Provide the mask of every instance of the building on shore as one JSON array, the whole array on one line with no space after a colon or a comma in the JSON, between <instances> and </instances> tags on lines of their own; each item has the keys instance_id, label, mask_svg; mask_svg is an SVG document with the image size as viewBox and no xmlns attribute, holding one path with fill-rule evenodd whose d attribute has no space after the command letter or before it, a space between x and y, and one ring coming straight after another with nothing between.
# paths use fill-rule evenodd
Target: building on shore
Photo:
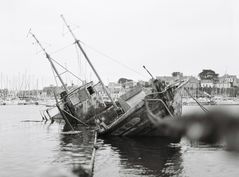
<instances>
[{"instance_id":1,"label":"building on shore","mask_svg":"<svg viewBox=\"0 0 239 177\"><path fill-rule=\"evenodd\" d=\"M221 77L219 77L219 80L215 85L216 88L227 88L238 87L239 85L238 79L237 79L236 75L230 75L226 74Z\"/></svg>"},{"instance_id":2,"label":"building on shore","mask_svg":"<svg viewBox=\"0 0 239 177\"><path fill-rule=\"evenodd\" d=\"M239 96L239 79L235 76L237 75L232 75L226 74L220 77L219 76L216 72L210 69L203 69L201 73L198 74L199 78L197 78L193 76L184 76L183 73L179 72L174 72L173 71L172 76L157 76L156 78L160 80L165 82L166 84L170 84L177 80L188 79L189 79L189 82L185 86L190 92L193 96L198 97L206 97L216 95L218 96L233 97ZM185 97L189 96L188 95L184 90L181 94Z\"/></svg>"},{"instance_id":3,"label":"building on shore","mask_svg":"<svg viewBox=\"0 0 239 177\"><path fill-rule=\"evenodd\" d=\"M222 76L221 77L212 70L203 70L200 74L199 72L200 82L200 90L205 92L211 95L215 95L228 97L236 97L239 93L239 79L235 76L237 75L232 75L226 74Z\"/></svg>"}]
</instances>

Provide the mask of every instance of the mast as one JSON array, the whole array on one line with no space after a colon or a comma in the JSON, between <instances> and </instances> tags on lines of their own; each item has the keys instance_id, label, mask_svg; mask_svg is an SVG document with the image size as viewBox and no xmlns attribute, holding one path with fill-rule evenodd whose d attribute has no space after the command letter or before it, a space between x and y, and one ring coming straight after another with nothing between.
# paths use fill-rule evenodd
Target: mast
<instances>
[{"instance_id":1,"label":"mast","mask_svg":"<svg viewBox=\"0 0 239 177\"><path fill-rule=\"evenodd\" d=\"M102 86L107 95L110 99L112 103L115 108L119 108L118 107L110 95L103 82L96 70L88 57L84 50L79 41L76 37L72 31L70 27L67 23L64 17L63 16L62 14L61 17L66 26L73 37L75 41L75 42L83 54L85 58L95 74Z\"/></svg>"},{"instance_id":2,"label":"mast","mask_svg":"<svg viewBox=\"0 0 239 177\"><path fill-rule=\"evenodd\" d=\"M143 64L143 67L152 78L154 81L155 79L153 76Z\"/></svg>"},{"instance_id":3,"label":"mast","mask_svg":"<svg viewBox=\"0 0 239 177\"><path fill-rule=\"evenodd\" d=\"M1 74L1 90L3 88L2 85L2 71Z\"/></svg>"},{"instance_id":4,"label":"mast","mask_svg":"<svg viewBox=\"0 0 239 177\"><path fill-rule=\"evenodd\" d=\"M33 33L29 31L29 32L38 44L40 47L44 52L46 56L46 57L50 63L52 67L60 81L62 85L67 93L68 95L68 90L61 77L54 64L51 59L50 55L46 52L45 48L44 48L36 37Z\"/></svg>"}]
</instances>

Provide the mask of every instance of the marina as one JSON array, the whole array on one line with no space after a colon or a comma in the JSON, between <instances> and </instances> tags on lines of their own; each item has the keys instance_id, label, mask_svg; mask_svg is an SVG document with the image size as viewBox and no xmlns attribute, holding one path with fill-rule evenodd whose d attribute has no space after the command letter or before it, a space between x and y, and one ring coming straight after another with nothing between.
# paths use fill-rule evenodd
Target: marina
<instances>
[{"instance_id":1,"label":"marina","mask_svg":"<svg viewBox=\"0 0 239 177\"><path fill-rule=\"evenodd\" d=\"M126 88L126 84L133 81L121 78L116 85L120 90L119 94L113 99L111 90L104 84L80 43L62 15L61 17L80 50L98 79L97 85L92 81L84 82L68 69L52 58L32 31L28 32L39 46L44 53L51 66L56 83L58 78L61 84L57 92L57 86L51 89L51 97L19 95L11 96L7 92L3 92L0 109L5 110L8 117L1 125L2 137L11 137L11 127L19 127L19 136L25 137L20 139L19 146L26 149L16 151L12 149L6 151L7 145L11 146L12 141L7 140L0 148L3 153L2 168L8 168L4 165L11 163L22 163L21 160L26 161L28 151L33 154L39 148L45 149L39 154L46 153L50 156L42 156L42 161L38 162L40 156L29 157L31 162L23 165L23 170L13 165L11 172L4 171L2 176L17 176L20 172L21 176L59 176L63 175L71 177L113 176L182 176L195 175L196 170L187 168L187 149L197 152L197 148L206 150L203 154L211 151L215 153L238 153L239 102L237 96L238 92L232 92L236 96L213 95L213 90L209 91L207 86L203 88L203 78L200 82L201 91L190 87L192 77L183 77L181 72L172 73L171 82L153 76L147 68L143 66L144 70L148 73L151 78L147 84L133 84ZM60 66L83 83L79 86L75 85L68 87L58 70L55 64ZM35 143L39 141L44 142L47 146L34 148L29 143ZM235 176L239 171L229 163L230 173ZM209 176L219 172L199 173ZM47 153L48 143L53 145ZM29 172L29 168L35 168L38 170ZM43 132L44 139L38 137ZM120 80L126 80L123 85ZM217 163L214 168L218 170ZM11 121L15 121L13 125Z\"/></svg>"},{"instance_id":2,"label":"marina","mask_svg":"<svg viewBox=\"0 0 239 177\"><path fill-rule=\"evenodd\" d=\"M0 36L0 148L0 177L210 177L239 176L239 75L238 71L239 43L239 3L234 0L206 0L196 1L174 0L166 1L126 0L116 1L104 0L52 1L12 0L0 2L0 18L2 26Z\"/></svg>"}]
</instances>

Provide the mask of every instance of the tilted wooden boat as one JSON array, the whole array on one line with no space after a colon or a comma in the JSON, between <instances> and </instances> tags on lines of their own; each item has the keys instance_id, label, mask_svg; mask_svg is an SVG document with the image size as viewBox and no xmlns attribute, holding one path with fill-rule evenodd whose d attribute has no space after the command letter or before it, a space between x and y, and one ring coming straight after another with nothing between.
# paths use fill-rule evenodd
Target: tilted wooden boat
<instances>
[{"instance_id":1,"label":"tilted wooden boat","mask_svg":"<svg viewBox=\"0 0 239 177\"><path fill-rule=\"evenodd\" d=\"M187 83L187 81L181 81L167 87L161 92L152 88L152 90L146 91L140 87L136 87L120 97L117 104L117 109L113 105L107 108L97 92L91 84L87 85L87 84L71 92L62 99L59 109L66 123L66 130L74 129L77 124L96 125L99 136L150 136L173 137L165 128L158 126L158 120L154 120L156 116L162 119L166 117L176 118L181 116L182 110L182 103L181 92L183 85ZM152 115L152 112L155 116L149 116L148 109ZM90 88L91 92L87 92L87 88ZM177 139L180 137L175 137L175 141ZM157 122L157 127L155 123L155 122Z\"/></svg>"},{"instance_id":2,"label":"tilted wooden boat","mask_svg":"<svg viewBox=\"0 0 239 177\"><path fill-rule=\"evenodd\" d=\"M95 90L92 82L84 85L72 91L68 90L55 67L50 56L46 52L44 48L42 48L53 69L57 75L62 84L65 89L65 91L61 93L61 99L60 101L56 98L58 108L68 127L66 130L74 129L74 126L80 123L88 126L90 122L95 122L99 136L167 136L168 132L163 127L155 126L154 123L155 122L154 117L158 117L162 119L170 116L174 118L181 116L182 110L181 88L187 81L179 81L166 87L158 80L153 80L152 87L150 90L146 91L140 87L136 87L123 95L119 98L118 103L114 102L96 70L83 49L79 41L75 36L63 17L62 18L73 37L77 45L97 77L99 82L111 101L112 106L106 106L100 96ZM158 116L148 116L151 114L154 114ZM36 39L38 43L40 42Z\"/></svg>"},{"instance_id":3,"label":"tilted wooden boat","mask_svg":"<svg viewBox=\"0 0 239 177\"><path fill-rule=\"evenodd\" d=\"M96 119L98 127L98 131L99 135L106 136L110 135L115 136L168 136L166 129L160 128L154 124L154 120L148 115L147 109L150 109L151 112L156 115L161 119L168 117L176 118L181 116L182 110L181 88L188 81L181 81L167 87L166 87L164 91L158 92L158 90L155 90L147 95L141 88L137 88L126 94L121 96L119 100L119 103L123 111L121 112L114 109L114 107L111 107L104 111L100 114L96 116Z\"/></svg>"},{"instance_id":4,"label":"tilted wooden boat","mask_svg":"<svg viewBox=\"0 0 239 177\"><path fill-rule=\"evenodd\" d=\"M79 41L73 33L63 16L61 16L69 31L72 35L76 43L98 79L102 87L109 98L111 100L112 106L108 107L109 108L105 107L99 111L93 116L96 122L98 134L101 136L108 136L106 135L115 136L167 136L167 129L159 128L154 125L154 121L148 113L147 109L151 111L149 112L158 116L154 117L160 117L160 119L170 116L174 118L181 116L182 110L181 88L186 82L179 81L167 87L158 80L153 79L152 88L149 92L145 92L142 88L138 87L135 88L120 97L118 103L114 102L96 70L85 52ZM151 76L153 77L145 67L144 67Z\"/></svg>"}]
</instances>

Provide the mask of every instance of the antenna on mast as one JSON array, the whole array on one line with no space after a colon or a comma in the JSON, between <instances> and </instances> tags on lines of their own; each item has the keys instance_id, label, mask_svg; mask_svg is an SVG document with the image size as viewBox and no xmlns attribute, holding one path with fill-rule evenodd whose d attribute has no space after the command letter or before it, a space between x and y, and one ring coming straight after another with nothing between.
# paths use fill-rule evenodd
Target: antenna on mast
<instances>
[{"instance_id":1,"label":"antenna on mast","mask_svg":"<svg viewBox=\"0 0 239 177\"><path fill-rule=\"evenodd\" d=\"M31 27L28 32L26 37L28 37L31 32Z\"/></svg>"},{"instance_id":2,"label":"antenna on mast","mask_svg":"<svg viewBox=\"0 0 239 177\"><path fill-rule=\"evenodd\" d=\"M155 78L153 76L143 64L143 67L152 78L154 81Z\"/></svg>"},{"instance_id":3,"label":"antenna on mast","mask_svg":"<svg viewBox=\"0 0 239 177\"><path fill-rule=\"evenodd\" d=\"M66 92L68 93L68 90L61 77L54 64L52 61L52 59L48 53L46 52L45 48L44 48L36 37L31 31L31 29L30 29L27 35L28 37L29 33L35 40L40 47L43 51L45 53L46 57L50 63L53 69L60 81Z\"/></svg>"},{"instance_id":4,"label":"antenna on mast","mask_svg":"<svg viewBox=\"0 0 239 177\"><path fill-rule=\"evenodd\" d=\"M67 23L63 15L60 15L62 19L69 31L73 37L75 41L75 42L81 51L85 58L95 74L102 86L107 95L111 101L114 107L117 108L118 108L118 107L110 95L110 94L106 88L102 80L94 67L87 55L81 45L79 40L77 39L75 35L72 31L70 27Z\"/></svg>"}]
</instances>

